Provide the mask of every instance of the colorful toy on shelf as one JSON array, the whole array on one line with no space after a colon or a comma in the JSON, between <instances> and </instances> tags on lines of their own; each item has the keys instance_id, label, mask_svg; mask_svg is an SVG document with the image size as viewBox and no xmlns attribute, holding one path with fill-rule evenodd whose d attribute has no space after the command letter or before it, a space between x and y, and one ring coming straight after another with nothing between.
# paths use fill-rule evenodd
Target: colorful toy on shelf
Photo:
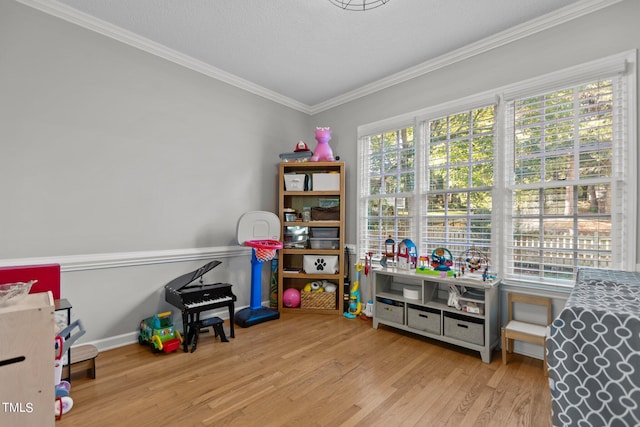
<instances>
[{"instance_id":1,"label":"colorful toy on shelf","mask_svg":"<svg viewBox=\"0 0 640 427\"><path fill-rule=\"evenodd\" d=\"M328 127L317 127L315 133L315 138L318 142L312 156L308 159L312 162L317 162L324 161L331 162L335 161L329 142L331 138L331 129Z\"/></svg>"},{"instance_id":2,"label":"colorful toy on shelf","mask_svg":"<svg viewBox=\"0 0 640 427\"><path fill-rule=\"evenodd\" d=\"M336 292L337 288L335 284L330 282L327 280L316 281L308 282L303 288L302 292Z\"/></svg>"},{"instance_id":3,"label":"colorful toy on shelf","mask_svg":"<svg viewBox=\"0 0 640 427\"><path fill-rule=\"evenodd\" d=\"M381 258L380 263L382 267L390 267L394 266L395 258L395 242L391 235L389 235L384 244L384 253Z\"/></svg>"},{"instance_id":4,"label":"colorful toy on shelf","mask_svg":"<svg viewBox=\"0 0 640 427\"><path fill-rule=\"evenodd\" d=\"M329 292L329 293L338 291L337 290L337 285L326 280L323 280L322 285L324 292Z\"/></svg>"},{"instance_id":5,"label":"colorful toy on shelf","mask_svg":"<svg viewBox=\"0 0 640 427\"><path fill-rule=\"evenodd\" d=\"M167 311L142 320L140 324L138 339L139 344L144 345L146 344L150 346L153 352L160 352L169 353L178 349L183 340L178 330L175 329L172 320L172 311Z\"/></svg>"},{"instance_id":6,"label":"colorful toy on shelf","mask_svg":"<svg viewBox=\"0 0 640 427\"><path fill-rule=\"evenodd\" d=\"M312 153L305 142L301 140L297 143L295 148L293 152L283 153L279 154L281 161L286 162L293 161L298 162L302 162L306 161L311 157Z\"/></svg>"},{"instance_id":7,"label":"colorful toy on shelf","mask_svg":"<svg viewBox=\"0 0 640 427\"><path fill-rule=\"evenodd\" d=\"M458 268L463 274L467 271L471 273L478 271L483 271L488 276L489 259L485 253L474 246L460 254L458 258L457 257Z\"/></svg>"},{"instance_id":8,"label":"colorful toy on shelf","mask_svg":"<svg viewBox=\"0 0 640 427\"><path fill-rule=\"evenodd\" d=\"M350 292L349 305L347 312L344 313L344 317L352 319L356 318L360 313L362 308L359 283L360 281L360 273L364 268L363 263L359 262L355 265L356 273L355 280Z\"/></svg>"},{"instance_id":9,"label":"colorful toy on shelf","mask_svg":"<svg viewBox=\"0 0 640 427\"><path fill-rule=\"evenodd\" d=\"M442 247L438 247L433 250L431 257L431 265L434 270L441 271L450 271L453 264L453 257L451 253L448 249Z\"/></svg>"},{"instance_id":10,"label":"colorful toy on shelf","mask_svg":"<svg viewBox=\"0 0 640 427\"><path fill-rule=\"evenodd\" d=\"M444 277L457 277L456 271L452 269L447 271L443 271L435 270L427 265L422 265L415 269L415 273L430 275Z\"/></svg>"},{"instance_id":11,"label":"colorful toy on shelf","mask_svg":"<svg viewBox=\"0 0 640 427\"><path fill-rule=\"evenodd\" d=\"M433 275L439 275L443 277L449 276L450 277L456 277L457 273L451 268L453 265L453 258L450 251L448 249L439 247L433 250L431 257L427 256L419 256L418 266L416 269L416 273Z\"/></svg>"},{"instance_id":12,"label":"colorful toy on shelf","mask_svg":"<svg viewBox=\"0 0 640 427\"><path fill-rule=\"evenodd\" d=\"M409 239L405 239L400 242L398 246L397 261L397 267L403 269L415 269L417 266L417 262L418 258L417 253L417 249L414 243Z\"/></svg>"},{"instance_id":13,"label":"colorful toy on shelf","mask_svg":"<svg viewBox=\"0 0 640 427\"><path fill-rule=\"evenodd\" d=\"M420 256L419 259L419 263L417 269L424 269L429 268L430 262L430 258L427 256Z\"/></svg>"}]
</instances>

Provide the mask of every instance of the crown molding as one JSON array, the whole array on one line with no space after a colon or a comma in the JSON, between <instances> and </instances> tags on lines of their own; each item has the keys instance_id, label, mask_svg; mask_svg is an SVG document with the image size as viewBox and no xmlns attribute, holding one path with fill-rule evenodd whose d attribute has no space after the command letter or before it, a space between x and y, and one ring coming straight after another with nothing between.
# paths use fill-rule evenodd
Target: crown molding
<instances>
[{"instance_id":1,"label":"crown molding","mask_svg":"<svg viewBox=\"0 0 640 427\"><path fill-rule=\"evenodd\" d=\"M293 109L310 114L309 106L220 69L139 35L84 13L67 5L54 0L14 0L20 3L87 29L144 51L223 82Z\"/></svg>"},{"instance_id":2,"label":"crown molding","mask_svg":"<svg viewBox=\"0 0 640 427\"><path fill-rule=\"evenodd\" d=\"M330 109L434 71L545 30L618 3L625 0L582 0L550 13L460 48L344 94L312 106L307 105L239 77L133 33L84 13L54 0L14 0L18 2L134 47L264 98L309 115L313 115Z\"/></svg>"},{"instance_id":3,"label":"crown molding","mask_svg":"<svg viewBox=\"0 0 640 427\"><path fill-rule=\"evenodd\" d=\"M582 0L548 14L508 29L412 67L318 104L311 107L311 115L324 111L418 77L505 45L594 12L625 0Z\"/></svg>"}]
</instances>

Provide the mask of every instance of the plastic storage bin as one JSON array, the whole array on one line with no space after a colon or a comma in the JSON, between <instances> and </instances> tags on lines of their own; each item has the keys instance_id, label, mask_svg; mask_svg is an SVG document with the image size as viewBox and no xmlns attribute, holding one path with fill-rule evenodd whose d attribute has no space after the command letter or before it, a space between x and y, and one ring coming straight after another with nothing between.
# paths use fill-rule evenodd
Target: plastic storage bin
<instances>
[{"instance_id":1,"label":"plastic storage bin","mask_svg":"<svg viewBox=\"0 0 640 427\"><path fill-rule=\"evenodd\" d=\"M285 191L305 191L305 183L308 175L302 174L285 174L284 177Z\"/></svg>"},{"instance_id":2,"label":"plastic storage bin","mask_svg":"<svg viewBox=\"0 0 640 427\"><path fill-rule=\"evenodd\" d=\"M315 238L338 238L339 228L335 227L325 227L327 228L319 227L311 227L312 236Z\"/></svg>"},{"instance_id":3,"label":"plastic storage bin","mask_svg":"<svg viewBox=\"0 0 640 427\"><path fill-rule=\"evenodd\" d=\"M339 238L310 238L309 240L312 249L339 249Z\"/></svg>"},{"instance_id":4,"label":"plastic storage bin","mask_svg":"<svg viewBox=\"0 0 640 427\"><path fill-rule=\"evenodd\" d=\"M308 227L300 226L286 226L284 234L284 247L289 248L305 248L307 244L308 238Z\"/></svg>"}]
</instances>

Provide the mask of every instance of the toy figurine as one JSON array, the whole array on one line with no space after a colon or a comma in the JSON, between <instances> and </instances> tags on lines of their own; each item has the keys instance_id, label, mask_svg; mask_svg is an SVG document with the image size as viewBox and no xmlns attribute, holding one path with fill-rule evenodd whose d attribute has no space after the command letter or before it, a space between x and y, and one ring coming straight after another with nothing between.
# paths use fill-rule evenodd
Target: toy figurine
<instances>
[{"instance_id":1,"label":"toy figurine","mask_svg":"<svg viewBox=\"0 0 640 427\"><path fill-rule=\"evenodd\" d=\"M395 242L391 235L389 235L384 244L384 249L385 249L380 261L381 266L385 268L394 266L395 258Z\"/></svg>"},{"instance_id":2,"label":"toy figurine","mask_svg":"<svg viewBox=\"0 0 640 427\"><path fill-rule=\"evenodd\" d=\"M418 268L423 270L427 268L430 263L430 259L429 256L420 256L419 259L419 264Z\"/></svg>"},{"instance_id":3,"label":"toy figurine","mask_svg":"<svg viewBox=\"0 0 640 427\"><path fill-rule=\"evenodd\" d=\"M318 143L310 159L311 162L315 162L326 161L331 162L335 161L329 142L331 138L331 129L328 127L317 127L315 133L315 138Z\"/></svg>"},{"instance_id":4,"label":"toy figurine","mask_svg":"<svg viewBox=\"0 0 640 427\"><path fill-rule=\"evenodd\" d=\"M397 260L398 268L405 269L415 269L417 266L417 249L414 243L409 239L404 239L399 243L398 247Z\"/></svg>"},{"instance_id":5,"label":"toy figurine","mask_svg":"<svg viewBox=\"0 0 640 427\"><path fill-rule=\"evenodd\" d=\"M458 268L462 271L463 275L467 270L469 273L480 272L486 269L490 265L489 260L487 256L483 251L473 246L461 254L460 254L456 261L458 264Z\"/></svg>"},{"instance_id":6,"label":"toy figurine","mask_svg":"<svg viewBox=\"0 0 640 427\"><path fill-rule=\"evenodd\" d=\"M440 247L433 250L431 258L431 265L433 269L437 271L446 272L450 270L453 265L453 258L450 251L445 248Z\"/></svg>"}]
</instances>

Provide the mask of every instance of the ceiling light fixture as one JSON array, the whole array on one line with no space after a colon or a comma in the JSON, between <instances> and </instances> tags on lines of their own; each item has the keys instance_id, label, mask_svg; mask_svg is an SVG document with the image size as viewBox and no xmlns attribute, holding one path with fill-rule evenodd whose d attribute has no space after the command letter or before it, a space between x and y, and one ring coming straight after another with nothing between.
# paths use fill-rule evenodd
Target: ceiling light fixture
<instances>
[{"instance_id":1,"label":"ceiling light fixture","mask_svg":"<svg viewBox=\"0 0 640 427\"><path fill-rule=\"evenodd\" d=\"M376 8L385 4L391 0L328 0L333 4L345 10L364 11Z\"/></svg>"}]
</instances>

